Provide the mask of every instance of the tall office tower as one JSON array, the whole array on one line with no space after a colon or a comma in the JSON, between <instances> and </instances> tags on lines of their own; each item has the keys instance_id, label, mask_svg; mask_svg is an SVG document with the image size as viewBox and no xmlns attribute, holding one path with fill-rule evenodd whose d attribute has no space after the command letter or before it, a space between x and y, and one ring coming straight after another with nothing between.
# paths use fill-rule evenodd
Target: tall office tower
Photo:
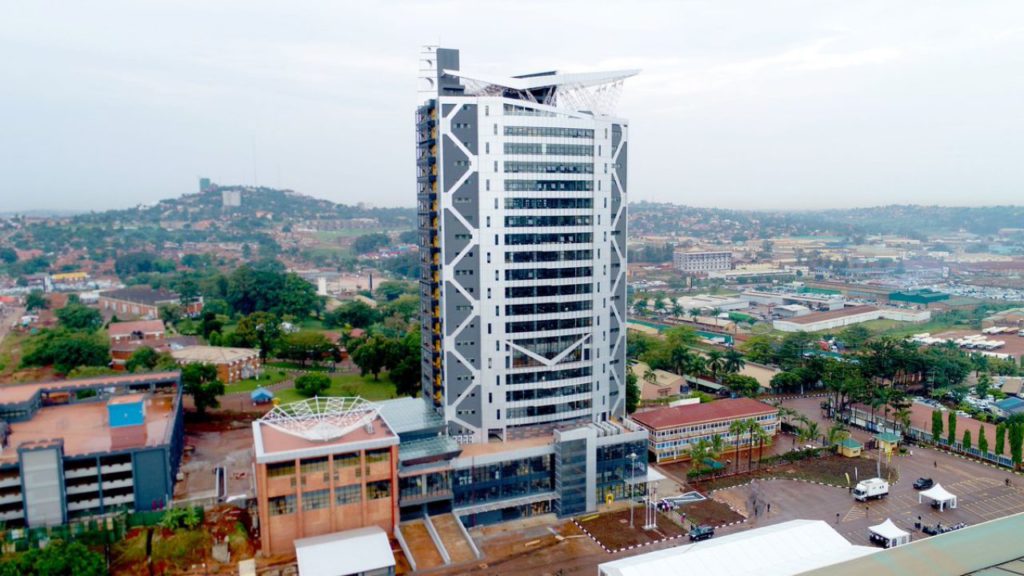
<instances>
[{"instance_id":1,"label":"tall office tower","mask_svg":"<svg viewBox=\"0 0 1024 576\"><path fill-rule=\"evenodd\" d=\"M421 102L416 113L419 227L421 248L422 390L444 416L451 435L464 444L536 436L556 426L602 421L625 415L627 122L611 113L624 79L637 71L570 74L543 72L510 77L462 72L457 50L427 47L421 55Z\"/></svg>"}]
</instances>

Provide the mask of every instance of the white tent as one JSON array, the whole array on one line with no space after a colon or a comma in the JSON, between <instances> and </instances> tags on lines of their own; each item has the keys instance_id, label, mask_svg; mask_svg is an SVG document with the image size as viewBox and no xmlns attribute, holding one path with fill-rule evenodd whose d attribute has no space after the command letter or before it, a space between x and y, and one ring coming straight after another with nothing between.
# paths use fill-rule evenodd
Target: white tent
<instances>
[{"instance_id":1,"label":"white tent","mask_svg":"<svg viewBox=\"0 0 1024 576\"><path fill-rule=\"evenodd\" d=\"M919 503L923 503L924 498L928 498L938 505L939 510L941 511L947 508L957 508L957 497L946 490L940 484L936 483L932 488L919 493Z\"/></svg>"},{"instance_id":2,"label":"white tent","mask_svg":"<svg viewBox=\"0 0 1024 576\"><path fill-rule=\"evenodd\" d=\"M883 523L878 525L869 527L870 536L872 541L878 541L884 544L885 548L890 548L910 543L911 537L909 533L900 529L893 523L891 519L887 518Z\"/></svg>"},{"instance_id":3,"label":"white tent","mask_svg":"<svg viewBox=\"0 0 1024 576\"><path fill-rule=\"evenodd\" d=\"M393 574L396 563L387 534L380 527L373 526L294 540L297 559L298 571L301 576L334 576L340 574L356 574L366 572Z\"/></svg>"}]
</instances>

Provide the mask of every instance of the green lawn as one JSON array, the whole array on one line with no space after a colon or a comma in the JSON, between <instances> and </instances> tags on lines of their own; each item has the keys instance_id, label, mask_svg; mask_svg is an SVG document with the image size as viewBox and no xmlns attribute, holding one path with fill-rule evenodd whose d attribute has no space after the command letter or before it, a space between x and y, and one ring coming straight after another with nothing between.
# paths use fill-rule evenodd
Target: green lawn
<instances>
[{"instance_id":1,"label":"green lawn","mask_svg":"<svg viewBox=\"0 0 1024 576\"><path fill-rule=\"evenodd\" d=\"M262 376L258 379L249 379L229 384L225 386L225 393L229 394L243 392L250 392L261 386L268 386L276 384L286 379L288 376L287 372L281 369L272 367L268 367L264 369Z\"/></svg>"},{"instance_id":2,"label":"green lawn","mask_svg":"<svg viewBox=\"0 0 1024 576\"><path fill-rule=\"evenodd\" d=\"M358 374L345 374L332 377L332 386L321 396L347 396L356 395L368 400L383 400L396 398L395 385L388 379L386 374L382 374L378 381L374 381L372 376L363 377ZM293 388L277 391L276 395L282 403L286 403L301 400L307 398L300 394Z\"/></svg>"}]
</instances>

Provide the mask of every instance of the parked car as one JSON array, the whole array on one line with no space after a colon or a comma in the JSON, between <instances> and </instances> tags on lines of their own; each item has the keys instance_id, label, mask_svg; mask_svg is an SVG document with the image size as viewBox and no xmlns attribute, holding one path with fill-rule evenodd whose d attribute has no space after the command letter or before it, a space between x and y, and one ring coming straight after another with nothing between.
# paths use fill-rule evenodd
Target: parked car
<instances>
[{"instance_id":1,"label":"parked car","mask_svg":"<svg viewBox=\"0 0 1024 576\"><path fill-rule=\"evenodd\" d=\"M690 541L699 541L708 539L714 536L714 529L712 526L704 525L698 525L691 528L689 532L689 537Z\"/></svg>"},{"instance_id":2,"label":"parked car","mask_svg":"<svg viewBox=\"0 0 1024 576\"><path fill-rule=\"evenodd\" d=\"M928 489L934 486L934 482L932 478L924 477L919 477L913 484L913 488L917 490L923 490Z\"/></svg>"}]
</instances>

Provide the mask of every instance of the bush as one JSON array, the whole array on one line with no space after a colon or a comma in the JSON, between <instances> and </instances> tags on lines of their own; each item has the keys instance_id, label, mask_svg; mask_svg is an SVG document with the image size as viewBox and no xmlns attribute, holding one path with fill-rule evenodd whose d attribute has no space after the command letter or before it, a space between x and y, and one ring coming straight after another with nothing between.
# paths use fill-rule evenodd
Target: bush
<instances>
[{"instance_id":1,"label":"bush","mask_svg":"<svg viewBox=\"0 0 1024 576\"><path fill-rule=\"evenodd\" d=\"M329 388L331 384L330 376L320 373L303 374L295 380L295 387L298 392L304 396L308 397L319 396Z\"/></svg>"}]
</instances>

